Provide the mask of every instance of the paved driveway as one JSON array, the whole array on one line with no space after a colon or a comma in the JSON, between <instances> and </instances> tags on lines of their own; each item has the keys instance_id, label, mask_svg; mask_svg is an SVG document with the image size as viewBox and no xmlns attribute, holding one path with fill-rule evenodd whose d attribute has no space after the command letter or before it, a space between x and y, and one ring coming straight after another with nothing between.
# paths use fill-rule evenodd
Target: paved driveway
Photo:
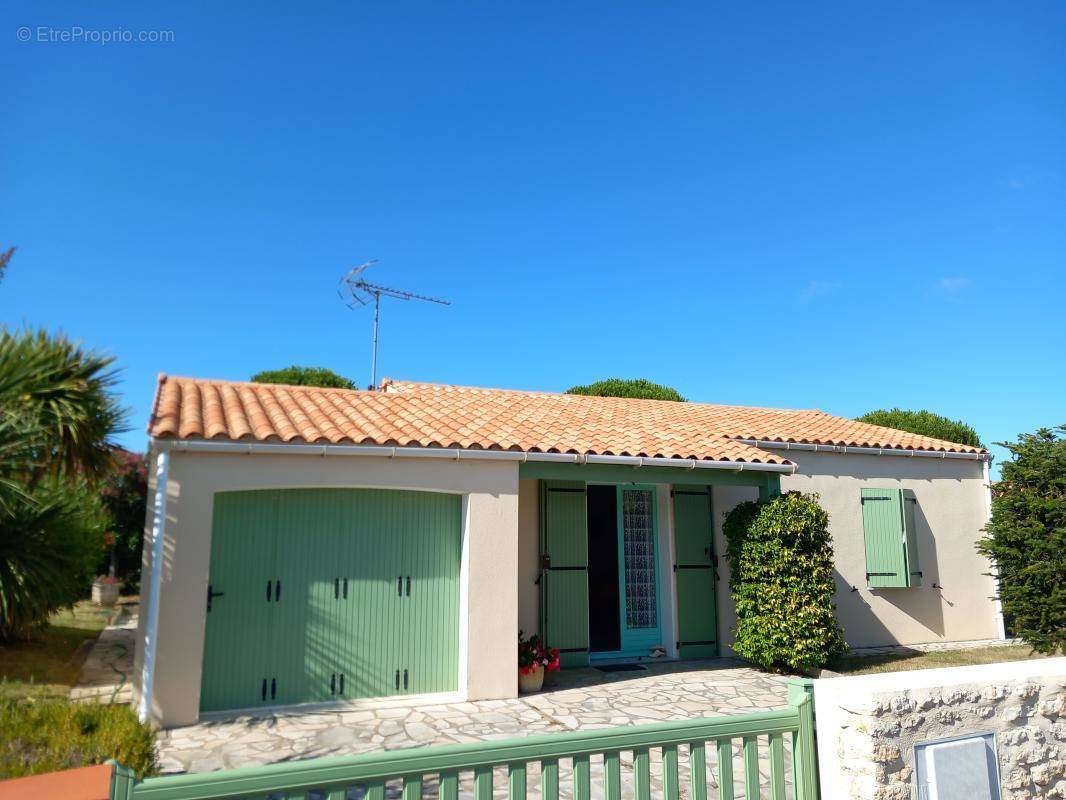
<instances>
[{"instance_id":1,"label":"paved driveway","mask_svg":"<svg viewBox=\"0 0 1066 800\"><path fill-rule=\"evenodd\" d=\"M160 735L159 746L164 772L200 772L322 756L515 737L523 735L653 723L666 720L721 715L785 707L787 700L786 678L759 672L730 659L710 661L666 662L649 665L647 671L606 673L591 669L569 670L555 676L555 685L539 693L514 699L411 707L311 710L239 717L168 730Z\"/></svg>"}]
</instances>

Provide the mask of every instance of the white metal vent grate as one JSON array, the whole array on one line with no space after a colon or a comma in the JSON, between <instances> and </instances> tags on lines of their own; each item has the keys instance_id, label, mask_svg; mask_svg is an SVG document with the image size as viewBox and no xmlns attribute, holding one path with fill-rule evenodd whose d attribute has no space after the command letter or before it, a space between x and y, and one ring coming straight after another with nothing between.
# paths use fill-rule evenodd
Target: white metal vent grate
<instances>
[{"instance_id":1,"label":"white metal vent grate","mask_svg":"<svg viewBox=\"0 0 1066 800\"><path fill-rule=\"evenodd\" d=\"M923 743L915 746L916 775L919 800L1001 800L994 734L981 734Z\"/></svg>"}]
</instances>

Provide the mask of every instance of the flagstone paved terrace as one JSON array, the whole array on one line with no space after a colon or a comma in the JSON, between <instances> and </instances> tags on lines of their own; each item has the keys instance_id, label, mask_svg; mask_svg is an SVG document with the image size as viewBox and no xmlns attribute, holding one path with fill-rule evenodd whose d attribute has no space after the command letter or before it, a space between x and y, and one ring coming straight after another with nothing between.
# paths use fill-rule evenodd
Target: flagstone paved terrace
<instances>
[{"instance_id":1,"label":"flagstone paved terrace","mask_svg":"<svg viewBox=\"0 0 1066 800\"><path fill-rule=\"evenodd\" d=\"M241 716L173 729L160 733L159 747L163 772L202 772L324 756L344 755L422 746L491 740L537 734L656 723L664 721L766 710L787 707L787 678L759 672L734 660L650 663L646 671L604 673L594 669L568 670L553 676L555 684L538 693L511 699L420 706L288 711L257 716ZM494 783L505 797L506 783L502 772ZM652 761L653 780L662 766ZM536 792L535 775L529 790Z\"/></svg>"}]
</instances>

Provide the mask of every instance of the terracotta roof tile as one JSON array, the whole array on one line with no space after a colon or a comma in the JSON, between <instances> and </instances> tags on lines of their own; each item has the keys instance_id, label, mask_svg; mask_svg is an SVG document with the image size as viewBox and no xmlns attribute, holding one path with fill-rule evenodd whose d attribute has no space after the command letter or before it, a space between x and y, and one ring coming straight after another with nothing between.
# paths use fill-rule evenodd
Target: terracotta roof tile
<instances>
[{"instance_id":1,"label":"terracotta roof tile","mask_svg":"<svg viewBox=\"0 0 1066 800\"><path fill-rule=\"evenodd\" d=\"M160 375L149 431L152 436L163 438L342 443L684 458L746 462L788 463L784 456L737 441L743 439L957 452L982 452L973 448L835 417L816 410L790 410L582 396L386 381L378 392L205 380Z\"/></svg>"}]
</instances>

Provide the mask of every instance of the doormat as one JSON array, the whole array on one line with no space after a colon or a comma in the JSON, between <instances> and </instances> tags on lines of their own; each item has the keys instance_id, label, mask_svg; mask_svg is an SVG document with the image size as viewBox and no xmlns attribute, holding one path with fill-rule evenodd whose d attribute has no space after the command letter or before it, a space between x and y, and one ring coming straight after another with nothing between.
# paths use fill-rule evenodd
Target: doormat
<instances>
[{"instance_id":1,"label":"doormat","mask_svg":"<svg viewBox=\"0 0 1066 800\"><path fill-rule=\"evenodd\" d=\"M605 673L623 672L640 671L644 671L648 670L645 666L637 664L626 664L621 664L604 665L593 667L596 669Z\"/></svg>"}]
</instances>

